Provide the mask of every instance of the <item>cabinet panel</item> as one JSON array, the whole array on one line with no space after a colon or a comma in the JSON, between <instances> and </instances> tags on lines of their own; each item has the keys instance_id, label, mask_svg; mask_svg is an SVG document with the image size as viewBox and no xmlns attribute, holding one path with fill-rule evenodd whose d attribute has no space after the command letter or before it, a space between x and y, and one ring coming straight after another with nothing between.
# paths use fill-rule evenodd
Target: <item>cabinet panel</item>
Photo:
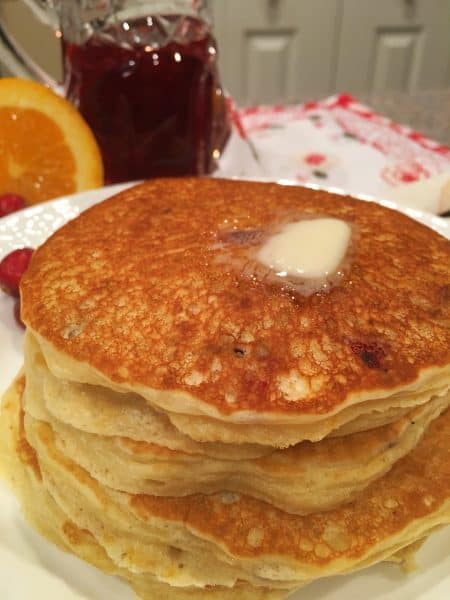
<instances>
[{"instance_id":1,"label":"cabinet panel","mask_svg":"<svg viewBox=\"0 0 450 600\"><path fill-rule=\"evenodd\" d=\"M340 0L244 0L213 0L212 5L214 14L216 35L218 40L221 70L224 84L240 105L265 102L269 103L297 101L306 96L331 93L334 80L335 56L335 47L337 39Z\"/></svg>"},{"instance_id":2,"label":"cabinet panel","mask_svg":"<svg viewBox=\"0 0 450 600\"><path fill-rule=\"evenodd\" d=\"M343 0L342 22L336 73L336 89L352 92L364 91L401 90L405 91L421 88L435 88L447 86L450 63L450 0L362 0Z\"/></svg>"},{"instance_id":3,"label":"cabinet panel","mask_svg":"<svg viewBox=\"0 0 450 600\"><path fill-rule=\"evenodd\" d=\"M405 29L396 31L384 28L377 32L375 59L373 70L373 78L371 88L375 91L381 91L386 89L395 90L409 89L414 87L416 74L420 68L420 64L423 57L423 38L421 30L415 30Z\"/></svg>"},{"instance_id":4,"label":"cabinet panel","mask_svg":"<svg viewBox=\"0 0 450 600\"><path fill-rule=\"evenodd\" d=\"M288 79L289 65L295 58L292 53L296 43L292 43L293 31L276 33L268 32L248 32L246 36L244 69L242 74L243 80L243 88L245 96L253 98L258 98L260 102L266 103L277 97L287 97L289 90L289 83Z\"/></svg>"}]
</instances>

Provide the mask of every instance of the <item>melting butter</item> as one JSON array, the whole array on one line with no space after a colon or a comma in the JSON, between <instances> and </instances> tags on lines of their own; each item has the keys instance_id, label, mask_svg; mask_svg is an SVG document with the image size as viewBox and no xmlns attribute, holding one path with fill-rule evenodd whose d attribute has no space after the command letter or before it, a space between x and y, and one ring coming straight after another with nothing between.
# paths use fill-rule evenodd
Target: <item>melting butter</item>
<instances>
[{"instance_id":1,"label":"melting butter","mask_svg":"<svg viewBox=\"0 0 450 600\"><path fill-rule=\"evenodd\" d=\"M351 228L346 222L335 218L318 218L288 223L277 233L269 237L259 250L257 257L260 262L274 271L281 277L299 277L305 279L319 279L331 276L337 271L347 251L351 235Z\"/></svg>"}]
</instances>

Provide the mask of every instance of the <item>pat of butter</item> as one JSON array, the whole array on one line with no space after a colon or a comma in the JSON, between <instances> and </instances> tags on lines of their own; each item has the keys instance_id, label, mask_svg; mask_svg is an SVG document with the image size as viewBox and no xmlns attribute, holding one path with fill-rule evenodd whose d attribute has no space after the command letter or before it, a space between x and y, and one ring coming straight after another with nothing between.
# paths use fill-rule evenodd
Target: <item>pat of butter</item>
<instances>
[{"instance_id":1,"label":"pat of butter","mask_svg":"<svg viewBox=\"0 0 450 600\"><path fill-rule=\"evenodd\" d=\"M335 273L346 254L351 234L351 227L343 221L335 218L318 218L309 220L303 220L286 224L280 232L268 238L258 253L258 260L271 269L275 270L279 276L293 276L311 279L322 278Z\"/></svg>"}]
</instances>

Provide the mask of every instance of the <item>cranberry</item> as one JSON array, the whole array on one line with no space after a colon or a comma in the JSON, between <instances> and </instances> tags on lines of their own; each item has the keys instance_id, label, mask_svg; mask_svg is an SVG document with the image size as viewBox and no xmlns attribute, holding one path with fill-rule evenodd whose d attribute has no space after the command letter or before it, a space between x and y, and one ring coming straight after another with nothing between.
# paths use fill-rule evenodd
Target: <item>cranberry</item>
<instances>
[{"instance_id":1,"label":"cranberry","mask_svg":"<svg viewBox=\"0 0 450 600\"><path fill-rule=\"evenodd\" d=\"M374 369L382 369L382 362L386 354L383 348L379 344L375 343L352 342L350 345L352 352L358 356L369 368Z\"/></svg>"},{"instance_id":2,"label":"cranberry","mask_svg":"<svg viewBox=\"0 0 450 600\"><path fill-rule=\"evenodd\" d=\"M23 197L15 194L8 193L6 194L0 195L0 217L2 217L19 210L25 207L26 203Z\"/></svg>"},{"instance_id":3,"label":"cranberry","mask_svg":"<svg viewBox=\"0 0 450 600\"><path fill-rule=\"evenodd\" d=\"M0 288L6 293L18 297L19 295L19 285L22 277L27 268L34 250L30 248L22 248L13 251L5 257L3 259L0 263Z\"/></svg>"}]
</instances>

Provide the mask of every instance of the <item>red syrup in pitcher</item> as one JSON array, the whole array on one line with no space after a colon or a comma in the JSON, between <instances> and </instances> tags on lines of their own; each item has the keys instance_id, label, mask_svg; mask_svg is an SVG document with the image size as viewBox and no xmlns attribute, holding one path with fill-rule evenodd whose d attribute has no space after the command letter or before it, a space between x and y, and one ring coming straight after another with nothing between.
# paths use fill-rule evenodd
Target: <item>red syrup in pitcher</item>
<instances>
[{"instance_id":1,"label":"red syrup in pitcher","mask_svg":"<svg viewBox=\"0 0 450 600\"><path fill-rule=\"evenodd\" d=\"M81 45L65 42L66 95L75 105L89 124L98 141L104 162L106 183L113 183L159 176L175 176L210 173L214 167L214 159L225 143L229 132L224 98L218 81L216 47L208 28L201 20L185 17L183 21L183 30L164 45L145 43L151 18L124 24L95 35Z\"/></svg>"}]
</instances>

